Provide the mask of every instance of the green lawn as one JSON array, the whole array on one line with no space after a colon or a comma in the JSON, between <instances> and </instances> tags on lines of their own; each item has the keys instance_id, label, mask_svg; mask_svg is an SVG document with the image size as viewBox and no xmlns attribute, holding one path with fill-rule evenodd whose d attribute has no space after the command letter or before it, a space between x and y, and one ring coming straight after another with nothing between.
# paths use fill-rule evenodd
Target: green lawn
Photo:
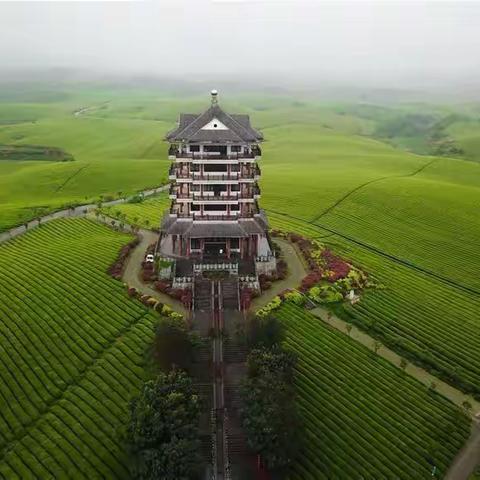
<instances>
[{"instance_id":1,"label":"green lawn","mask_svg":"<svg viewBox=\"0 0 480 480\"><path fill-rule=\"evenodd\" d=\"M286 303L276 314L286 327L286 346L296 352L299 358L296 374L297 395L305 432L299 457L292 466L288 479L316 480L337 478L346 479L398 479L429 478L434 464L442 477L452 460L469 434L469 420L459 410L438 394L430 392L426 387L345 335L331 329L302 308Z\"/></svg>"},{"instance_id":2,"label":"green lawn","mask_svg":"<svg viewBox=\"0 0 480 480\"><path fill-rule=\"evenodd\" d=\"M128 478L128 459L121 431L128 419L127 402L138 390L144 377L143 362L144 351L152 336L156 317L140 304L127 298L123 285L107 276L106 270L129 237L85 219L54 221L0 247L0 284L1 288L0 317L1 378L0 389L2 404L0 411L0 477L9 479L44 478Z\"/></svg>"}]
</instances>

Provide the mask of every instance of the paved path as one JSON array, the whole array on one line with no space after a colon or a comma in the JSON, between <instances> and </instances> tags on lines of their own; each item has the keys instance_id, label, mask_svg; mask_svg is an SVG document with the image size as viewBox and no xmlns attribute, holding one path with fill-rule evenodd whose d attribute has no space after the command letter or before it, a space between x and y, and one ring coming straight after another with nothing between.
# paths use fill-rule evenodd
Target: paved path
<instances>
[{"instance_id":1,"label":"paved path","mask_svg":"<svg viewBox=\"0 0 480 480\"><path fill-rule=\"evenodd\" d=\"M71 218L84 216L97 208L97 204L85 204L69 209L65 209L34 219L19 226L6 231L0 234L0 244L18 236L30 230L38 227L40 223L42 224L60 218ZM169 188L169 184L155 188L146 190L145 190L136 194L143 194L144 198L166 190ZM107 207L124 203L134 197L129 195L129 197L117 199L107 202L103 202L102 205Z\"/></svg>"},{"instance_id":2,"label":"paved path","mask_svg":"<svg viewBox=\"0 0 480 480\"><path fill-rule=\"evenodd\" d=\"M149 285L145 283L141 280L141 264L145 257L148 246L154 243L158 240L158 234L148 230L141 229L138 233L140 237L140 242L129 255L122 277L124 281L128 286L133 287L143 294L149 295L158 300L171 306L173 310L184 315L188 314L182 303L165 294L154 289Z\"/></svg>"},{"instance_id":3,"label":"paved path","mask_svg":"<svg viewBox=\"0 0 480 480\"><path fill-rule=\"evenodd\" d=\"M273 282L272 287L253 300L252 303L251 308L255 310L262 307L270 301L277 295L286 289L298 288L302 280L308 273L302 258L297 250L292 243L286 240L278 238L274 238L274 242L278 244L281 249L284 259L288 265L288 272L287 277L283 280Z\"/></svg>"}]
</instances>

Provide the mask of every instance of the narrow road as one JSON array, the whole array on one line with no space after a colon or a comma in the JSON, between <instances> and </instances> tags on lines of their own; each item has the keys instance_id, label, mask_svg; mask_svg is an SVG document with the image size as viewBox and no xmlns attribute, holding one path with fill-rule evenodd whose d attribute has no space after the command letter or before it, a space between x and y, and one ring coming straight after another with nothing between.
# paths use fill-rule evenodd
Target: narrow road
<instances>
[{"instance_id":1,"label":"narrow road","mask_svg":"<svg viewBox=\"0 0 480 480\"><path fill-rule=\"evenodd\" d=\"M36 228L41 224L60 218L68 218L83 217L97 208L97 204L85 204L69 209L59 210L32 220L4 232L0 233L0 244L25 233L30 230ZM141 194L146 198L162 191L166 191L169 187L169 184L149 189L137 193L136 195ZM128 202L133 196L118 199L107 202L103 202L102 205L108 207Z\"/></svg>"}]
</instances>

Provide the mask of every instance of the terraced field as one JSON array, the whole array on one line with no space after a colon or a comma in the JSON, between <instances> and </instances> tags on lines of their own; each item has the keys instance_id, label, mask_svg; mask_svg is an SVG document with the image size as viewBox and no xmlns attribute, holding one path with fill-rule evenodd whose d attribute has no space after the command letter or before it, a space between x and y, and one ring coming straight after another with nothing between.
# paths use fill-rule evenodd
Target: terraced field
<instances>
[{"instance_id":1,"label":"terraced field","mask_svg":"<svg viewBox=\"0 0 480 480\"><path fill-rule=\"evenodd\" d=\"M480 221L477 213L480 207L480 165L471 162L421 157L423 165L405 174L381 175L365 183L360 176L354 188L344 182L340 171L336 180L329 176L328 160L320 159L310 161L297 156L297 189L276 187L289 179L287 175L276 181L275 176L282 173L272 173L273 178L267 180L263 188L262 206L266 207L272 227L321 238L376 277L387 288L370 294L354 308L341 313L394 349L428 367L436 374L467 391L480 395L480 323L478 315L480 308L480 283L477 272L480 268ZM265 151L263 172L266 178L275 168L275 152ZM349 160L353 172L359 165L354 157ZM335 184L335 195L328 191L331 183ZM302 174L308 187L304 194ZM326 165L326 176L322 172L322 165Z\"/></svg>"},{"instance_id":2,"label":"terraced field","mask_svg":"<svg viewBox=\"0 0 480 480\"><path fill-rule=\"evenodd\" d=\"M128 238L84 218L51 222L0 247L0 287L2 294L0 305L0 380L0 478L16 479L41 478L128 478L127 456L121 432L128 418L127 400L138 390L144 376L142 364L145 347L152 336L152 328L156 318L140 304L127 298L122 285L104 273Z\"/></svg>"},{"instance_id":3,"label":"terraced field","mask_svg":"<svg viewBox=\"0 0 480 480\"><path fill-rule=\"evenodd\" d=\"M361 266L387 288L364 295L360 303L339 312L342 317L353 322L401 354L421 364L448 382L479 397L480 374L479 353L480 325L478 319L480 308L480 299L478 295L465 291L434 276L423 273L364 243L359 243L352 237L345 238L308 223L279 215L271 214L269 218L273 227L301 233L312 238L319 238L354 263Z\"/></svg>"},{"instance_id":4,"label":"terraced field","mask_svg":"<svg viewBox=\"0 0 480 480\"><path fill-rule=\"evenodd\" d=\"M161 193L159 194L147 199L140 203L129 203L117 205L113 207L106 207L101 209L102 214L104 214L113 218L120 218L123 214L126 223L133 225L137 225L141 227L152 228L158 228L164 212L169 208L171 200L169 200L168 193Z\"/></svg>"},{"instance_id":5,"label":"terraced field","mask_svg":"<svg viewBox=\"0 0 480 480\"><path fill-rule=\"evenodd\" d=\"M292 467L289 479L316 480L337 478L346 479L398 479L429 478L434 464L440 477L444 475L451 461L469 434L469 421L457 408L404 373L343 334L330 329L302 308L286 303L276 314L286 326L286 346L299 354L296 381L300 408L306 434L299 458Z\"/></svg>"}]
</instances>

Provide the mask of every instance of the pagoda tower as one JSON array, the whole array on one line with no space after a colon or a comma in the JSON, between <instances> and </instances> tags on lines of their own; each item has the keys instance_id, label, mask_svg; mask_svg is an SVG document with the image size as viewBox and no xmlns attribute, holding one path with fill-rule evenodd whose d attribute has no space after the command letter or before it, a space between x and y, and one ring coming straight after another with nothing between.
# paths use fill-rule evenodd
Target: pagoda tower
<instances>
[{"instance_id":1,"label":"pagoda tower","mask_svg":"<svg viewBox=\"0 0 480 480\"><path fill-rule=\"evenodd\" d=\"M261 172L257 163L261 156L260 144L263 140L262 134L251 126L248 115L226 113L219 105L217 90L211 90L211 106L201 114L180 114L178 126L167 134L166 139L170 144L169 159L173 162L169 170L171 207L161 224L160 254L169 257L201 260L230 261L236 259L253 259L258 262L273 257L268 234L268 226L265 214L259 207L260 190L258 184Z\"/></svg>"}]
</instances>

